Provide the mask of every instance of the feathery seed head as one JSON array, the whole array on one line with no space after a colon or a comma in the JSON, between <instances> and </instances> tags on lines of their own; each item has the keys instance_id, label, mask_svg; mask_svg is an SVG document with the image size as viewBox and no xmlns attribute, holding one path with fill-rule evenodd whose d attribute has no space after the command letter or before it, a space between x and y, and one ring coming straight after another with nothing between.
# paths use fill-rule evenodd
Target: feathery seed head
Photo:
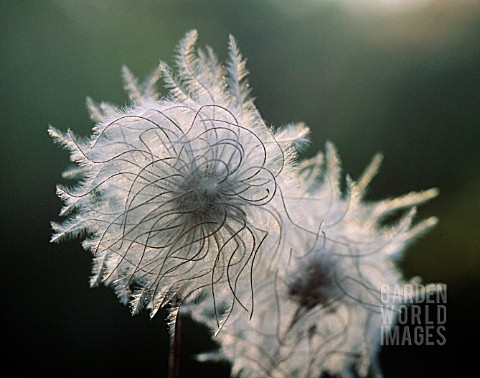
<instances>
[{"instance_id":1,"label":"feathery seed head","mask_svg":"<svg viewBox=\"0 0 480 378\"><path fill-rule=\"evenodd\" d=\"M433 218L412 227L413 207L428 200L437 194L436 190L414 193L394 199L369 203L362 200L368 185L379 167L380 157L376 156L356 183L347 177L347 188L345 192L341 189L341 168L339 158L333 144L327 144L326 152L298 165L298 176L302 182L305 194L303 198L285 198L292 217L300 221L290 231L282 252L281 260L274 275L265 275L255 282L254 290L257 306L252 318L248 320L237 311L231 312L229 320L216 337L222 347L217 354L199 356L203 359L223 357L233 362L233 374L243 377L317 377L324 373L345 376L351 374L363 376L379 374L376 361L380 344L382 327L389 329L380 313L385 304L381 297L381 286L391 287L406 284L393 262L393 257L398 256L412 239L436 222ZM406 214L394 225L385 226L382 220L386 215L399 209L407 209ZM196 319L207 324L212 321L201 314L192 314ZM396 312L403 299L396 300L392 297L391 306Z\"/></svg>"},{"instance_id":2,"label":"feathery seed head","mask_svg":"<svg viewBox=\"0 0 480 378\"><path fill-rule=\"evenodd\" d=\"M281 225L285 218L278 187L289 181L289 164L294 155L293 144L296 136L286 134L278 141L259 115L248 95L245 65L231 37L228 67L220 66L211 50L195 51L196 31L189 33L180 44L177 59L177 74L164 64L143 84L139 84L127 68L123 69L127 89L134 104L123 110L104 104L97 105L91 100L87 101L92 118L97 122L90 140L80 140L70 131L62 133L53 128L48 129L55 140L69 149L72 160L81 167L81 179L76 187L69 189L59 186L58 194L66 204L62 214L71 216L61 224L54 223L54 240L84 234L88 235L82 246L94 254L92 285L102 283L113 286L123 303L130 301L134 314L147 304L152 315L174 297L184 300L192 293L203 290L229 292L233 300L238 287L250 282L252 267L259 253L275 254L279 244ZM152 86L161 74L169 90L169 96L159 99Z\"/></svg>"},{"instance_id":3,"label":"feathery seed head","mask_svg":"<svg viewBox=\"0 0 480 378\"><path fill-rule=\"evenodd\" d=\"M73 188L57 187L57 194L65 202L60 214L69 217L62 223L53 223L53 242L69 237L86 236L82 246L94 254L92 285L103 284L112 286L122 302L130 304L133 314L147 306L153 314L168 303L180 305L196 319L217 331L221 350L202 359L225 358L233 363L232 374L244 377L316 377L324 372L347 375L354 371L362 377L375 369L379 344L381 288L406 283L393 263L413 239L437 223L434 217L412 226L416 206L438 195L435 189L376 202L364 201L366 189L379 168L381 156L377 155L357 182L346 177L346 189L342 190L341 163L334 145L328 142L324 152L293 167L298 149L308 143L308 128L302 124L293 124L274 131L267 127L249 96L245 64L231 36L226 66L220 65L211 49L196 50L197 32L192 30L179 44L175 71L163 63L144 83L139 83L127 68L123 69L124 83L133 105L124 109L86 99L90 114L96 124L90 139L79 139L70 131L62 133L51 127L51 136L70 151L71 159L80 166L64 175L79 180ZM162 76L169 93L161 98L153 86ZM399 212L404 214L393 224L385 225L385 219ZM405 297L390 303L396 309Z\"/></svg>"}]
</instances>

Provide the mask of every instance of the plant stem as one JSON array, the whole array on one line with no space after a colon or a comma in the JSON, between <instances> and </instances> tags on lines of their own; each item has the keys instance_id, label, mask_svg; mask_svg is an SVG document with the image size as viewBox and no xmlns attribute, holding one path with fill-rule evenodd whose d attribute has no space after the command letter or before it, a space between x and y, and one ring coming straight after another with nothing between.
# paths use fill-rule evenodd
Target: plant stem
<instances>
[{"instance_id":1,"label":"plant stem","mask_svg":"<svg viewBox=\"0 0 480 378\"><path fill-rule=\"evenodd\" d=\"M178 308L175 315L175 322L173 334L170 335L169 365L169 371L168 378L178 378L179 374L180 347L181 333L181 326L180 309ZM180 301L176 296L172 302L172 306L178 306Z\"/></svg>"}]
</instances>

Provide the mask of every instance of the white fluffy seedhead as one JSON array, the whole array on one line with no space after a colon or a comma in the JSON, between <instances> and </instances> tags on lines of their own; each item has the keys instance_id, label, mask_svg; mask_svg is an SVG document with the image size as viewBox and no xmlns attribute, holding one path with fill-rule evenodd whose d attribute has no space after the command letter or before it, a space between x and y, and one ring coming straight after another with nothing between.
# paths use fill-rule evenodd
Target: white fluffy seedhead
<instances>
[{"instance_id":1,"label":"white fluffy seedhead","mask_svg":"<svg viewBox=\"0 0 480 378\"><path fill-rule=\"evenodd\" d=\"M163 63L144 83L139 83L127 68L123 69L124 82L133 105L124 109L86 99L90 114L96 124L89 139L79 139L70 131L62 133L53 128L49 129L51 136L68 149L77 167L64 175L79 180L73 188L57 187L57 195L66 203L60 215L69 217L62 223L53 223L53 242L69 237L84 237L83 246L95 255L91 285L104 284L113 287L122 302L130 304L133 314L147 306L153 316L160 307L172 303L170 320L173 326L179 305L194 318L217 332L221 350L203 359L226 358L233 364L232 374L244 377L317 377L323 372L342 375L376 373L376 360L380 339L380 288L401 285L405 282L394 264L410 241L436 223L432 217L412 227L416 206L436 196L435 189L377 202L365 202L364 195L381 162L378 154L356 183L347 176L343 190L340 160L333 145L328 143L325 151L293 168L296 151L308 143L308 128L302 124L292 124L272 132L263 121L249 96L245 65L232 36L226 66L220 65L211 49L196 50L197 32L191 31L179 44L175 71ZM155 91L155 84L162 76L168 92L163 98ZM399 298L390 303L395 310L405 298Z\"/></svg>"},{"instance_id":2,"label":"white fluffy seedhead","mask_svg":"<svg viewBox=\"0 0 480 378\"><path fill-rule=\"evenodd\" d=\"M389 329L395 319L394 315L390 319L392 323L386 324L381 314L383 306L394 312L398 310L400 305L411 298L396 298L388 303L382 302L381 287L395 287L406 283L394 263L393 257L399 256L412 239L435 223L434 217L412 227L413 207L430 199L437 194L436 190L414 193L394 199L370 203L362 200L368 185L378 169L381 159L378 154L356 183L347 177L346 190L342 190L340 161L333 145L328 142L325 155L321 154L300 164L297 170L306 194L303 198L288 199L286 204L292 215L303 220L290 233L275 274L265 275L255 282L256 309L251 319L247 319L238 312L231 312L229 321L217 336L221 348L218 353L202 355L200 359L226 358L233 363L232 375L246 377L319 377L322 372L340 376L381 376L376 361L381 339L381 332ZM402 209L407 213L394 225L385 225L383 221L385 216ZM194 317L199 321L209 324L208 316L198 313Z\"/></svg>"},{"instance_id":3,"label":"white fluffy seedhead","mask_svg":"<svg viewBox=\"0 0 480 378\"><path fill-rule=\"evenodd\" d=\"M80 140L70 131L62 133L51 127L49 131L52 137L70 151L72 160L79 165L80 181L74 188L58 187L58 195L66 203L61 215L70 215L62 224L54 223L53 242L71 236L88 235L82 245L94 255L92 285L102 283L113 287L123 302L130 302L133 314L148 305L152 314L174 298L179 303L198 291L208 291L213 299L217 293L229 293L231 302L237 301L250 312L236 295L239 288L251 286L251 273L259 255L265 254L273 261L280 245L282 225L285 219L280 189L283 181L288 188L290 160L294 157L294 141L302 138L306 131L297 135L284 130L279 141L260 117L248 95L245 65L231 37L227 67L220 66L210 48L205 52L195 50L197 33L193 30L179 44L176 72L162 62L159 68L144 84L139 84L128 69L123 68L124 84L134 105L123 109L86 100L92 119L97 122L89 140ZM169 94L159 100L153 86L161 74L164 78Z\"/></svg>"}]
</instances>

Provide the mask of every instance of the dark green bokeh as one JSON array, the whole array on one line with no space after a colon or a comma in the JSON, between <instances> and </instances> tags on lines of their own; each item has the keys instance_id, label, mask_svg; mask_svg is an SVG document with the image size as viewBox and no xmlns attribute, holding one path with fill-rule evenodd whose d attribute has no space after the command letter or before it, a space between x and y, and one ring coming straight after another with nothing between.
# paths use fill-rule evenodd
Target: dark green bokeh
<instances>
[{"instance_id":1,"label":"dark green bokeh","mask_svg":"<svg viewBox=\"0 0 480 378\"><path fill-rule=\"evenodd\" d=\"M154 69L160 58L170 63L176 43L191 28L199 29L201 44L209 44L224 59L229 32L235 36L247 61L256 104L265 119L274 126L304 120L312 129L313 142L305 156L311 155L329 139L337 144L346 171L356 177L377 150L385 153L385 162L369 193L372 200L436 186L442 195L420 210L420 217L435 215L441 219L438 227L411 247L403 264L407 276L422 275L426 282L445 282L448 286L447 346L441 347L386 347L382 352L382 366L386 376L447 376L466 371L473 365L464 352L479 340L477 324L480 263L480 7L476 1L444 1L405 13L349 12L328 1L162 1L88 0L16 1L0 1L0 77L2 209L1 213L3 312L4 344L10 352L2 357L19 372L53 376L123 376L134 374L161 377L166 376L168 341L163 312L150 321L146 314L131 318L127 309L119 304L110 288L89 289L90 256L81 249L79 240L50 246L50 220L56 220L61 203L55 196L55 187L68 163L68 155L52 143L46 131L49 124L87 136L92 126L84 106L86 96L122 105L127 103L119 75L123 63L141 78ZM191 355L213 348L206 331L186 320L182 350L182 376L228 376L228 365L207 365L194 362Z\"/></svg>"}]
</instances>

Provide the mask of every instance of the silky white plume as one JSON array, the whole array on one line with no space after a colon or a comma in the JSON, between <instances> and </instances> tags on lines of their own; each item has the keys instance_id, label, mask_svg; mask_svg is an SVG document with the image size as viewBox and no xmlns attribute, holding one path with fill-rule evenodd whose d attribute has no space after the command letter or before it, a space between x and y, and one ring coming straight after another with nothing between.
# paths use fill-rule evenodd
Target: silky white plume
<instances>
[{"instance_id":1,"label":"silky white plume","mask_svg":"<svg viewBox=\"0 0 480 378\"><path fill-rule=\"evenodd\" d=\"M139 84L128 69L124 68L125 86L133 103L129 108L121 109L105 104L95 105L92 100L87 100L92 119L97 122L89 139L79 139L70 130L63 133L51 127L49 131L53 138L69 150L73 161L80 167L74 172L82 178L74 188L59 186L57 192L66 205L60 214L69 216L63 223L54 223L53 241L85 234L83 246L94 254L92 285L102 283L113 287L123 302L129 301L134 314L146 305L152 310L151 315L175 297L176 304L203 290L208 290L213 298L217 291L228 292L233 303L239 286L250 287L252 268L259 254L268 254L268 259L274 259L280 244L282 225L286 218L281 196L282 182L288 190L290 162L294 155L293 145L304 139L305 129L295 125L278 132L278 137L267 127L249 98L245 64L238 51L234 39L230 38L228 62L225 67L220 65L212 51L195 50L197 31L191 31L181 42L178 49L176 72L162 62L158 70L143 84ZM166 83L168 94L160 99L153 86L161 75Z\"/></svg>"},{"instance_id":2,"label":"silky white plume","mask_svg":"<svg viewBox=\"0 0 480 378\"><path fill-rule=\"evenodd\" d=\"M298 175L305 192L305 197L286 200L291 213L299 220L289 233L288 242L282 250L281 262L273 275L256 272L255 291L256 309L250 320L239 311L233 311L216 339L221 345L219 352L201 355L202 360L228 359L233 365L232 375L242 377L318 377L325 373L341 376L381 376L377 361L382 329L386 332L396 319L393 315L389 324L384 324L381 314L382 307L386 306L395 312L401 304L411 299L389 295L390 303L382 302L381 288L398 286L406 283L395 265L395 261L413 239L436 223L436 218L429 218L412 227L416 206L436 196L436 189L410 194L394 199L368 203L363 198L368 185L379 167L381 156L377 155L356 183L347 177L347 189L342 191L341 164L333 144L327 143L326 154L320 153L315 157L298 165ZM199 321L208 324L213 323L206 307L204 311L192 311L192 316ZM385 223L386 217L400 210L407 211L394 225Z\"/></svg>"}]
</instances>

